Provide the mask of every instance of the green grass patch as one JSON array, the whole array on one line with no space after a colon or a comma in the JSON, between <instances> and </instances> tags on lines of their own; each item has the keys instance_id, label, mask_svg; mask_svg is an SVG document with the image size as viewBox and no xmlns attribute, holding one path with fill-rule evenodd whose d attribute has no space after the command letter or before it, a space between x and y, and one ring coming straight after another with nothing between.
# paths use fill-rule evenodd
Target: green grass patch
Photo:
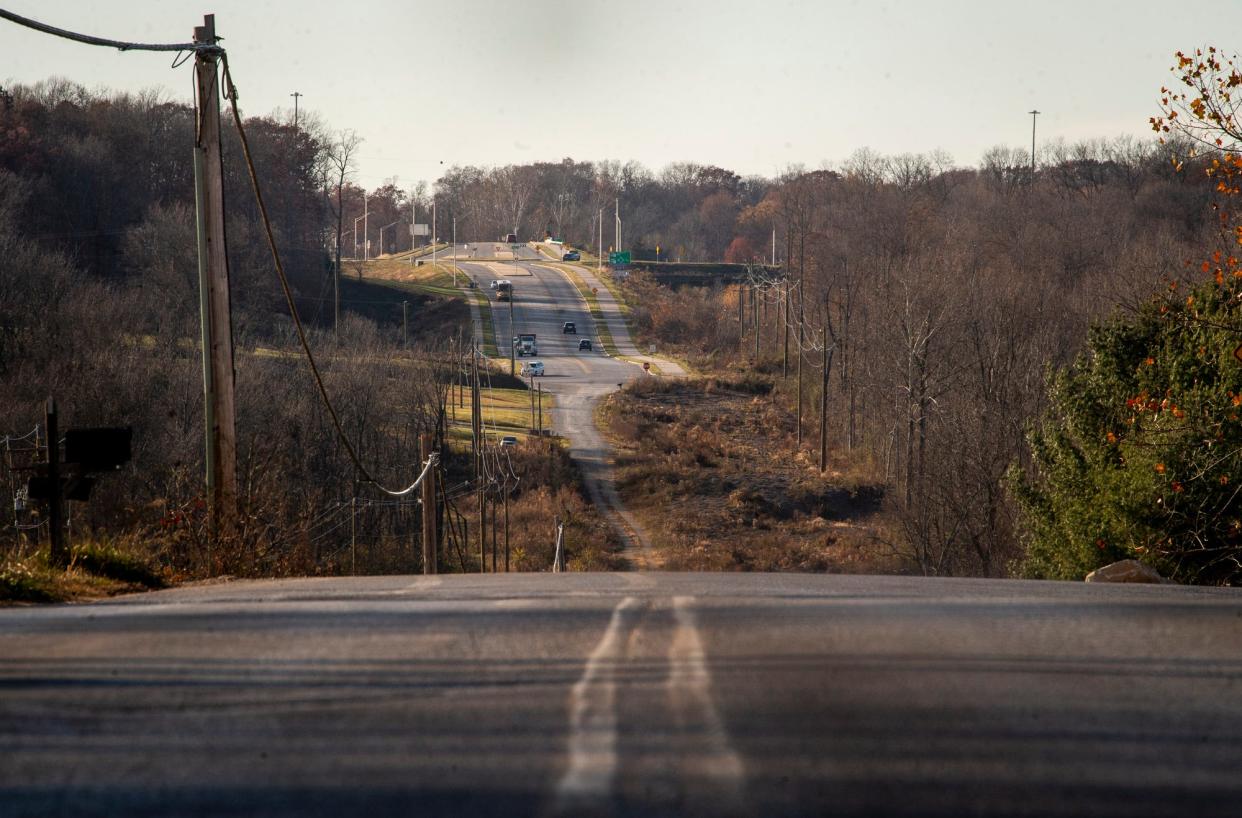
<instances>
[{"instance_id":1,"label":"green grass patch","mask_svg":"<svg viewBox=\"0 0 1242 818\"><path fill-rule=\"evenodd\" d=\"M0 566L0 602L53 602L66 598L58 586L55 574L32 559L24 561L9 561Z\"/></svg>"},{"instance_id":2,"label":"green grass patch","mask_svg":"<svg viewBox=\"0 0 1242 818\"><path fill-rule=\"evenodd\" d=\"M535 427L539 410L539 396L536 392L534 405L536 420L532 421L531 412L532 402L531 393L528 389L484 388L481 395L482 411L485 433L489 440L505 435L514 435L521 439L527 437L530 429ZM455 388L448 409L449 435L456 440L469 440L471 436L471 414L469 390L465 392L463 406L457 406ZM552 393L542 392L542 411L545 430L551 425L551 413L554 403Z\"/></svg>"},{"instance_id":3,"label":"green grass patch","mask_svg":"<svg viewBox=\"0 0 1242 818\"><path fill-rule=\"evenodd\" d=\"M473 299L479 308L483 339L483 353L492 358L500 357L496 341L496 335L490 299L481 289L468 289L463 291L468 297Z\"/></svg>"},{"instance_id":4,"label":"green grass patch","mask_svg":"<svg viewBox=\"0 0 1242 818\"><path fill-rule=\"evenodd\" d=\"M100 598L125 593L166 587L168 583L163 574L150 560L129 549L112 542L89 541L72 546L70 566L66 569L50 566L46 548L21 559L8 559L0 563L0 603L45 603Z\"/></svg>"},{"instance_id":5,"label":"green grass patch","mask_svg":"<svg viewBox=\"0 0 1242 818\"><path fill-rule=\"evenodd\" d=\"M73 547L72 558L73 564L96 576L128 583L136 584L151 588L162 588L166 586L165 579L149 561L130 552L108 543L87 543Z\"/></svg>"}]
</instances>

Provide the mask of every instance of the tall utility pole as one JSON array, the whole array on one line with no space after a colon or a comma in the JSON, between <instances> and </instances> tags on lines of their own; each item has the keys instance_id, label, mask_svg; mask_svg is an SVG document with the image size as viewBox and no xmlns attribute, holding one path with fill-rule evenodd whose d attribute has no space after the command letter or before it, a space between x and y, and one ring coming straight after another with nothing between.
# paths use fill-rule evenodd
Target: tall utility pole
<instances>
[{"instance_id":1,"label":"tall utility pole","mask_svg":"<svg viewBox=\"0 0 1242 818\"><path fill-rule=\"evenodd\" d=\"M290 94L294 99L295 108L293 125L296 131L298 125L298 101L302 94L297 91Z\"/></svg>"},{"instance_id":2,"label":"tall utility pole","mask_svg":"<svg viewBox=\"0 0 1242 818\"><path fill-rule=\"evenodd\" d=\"M597 250L597 271L602 271L602 221L603 207L599 211L599 221L598 228L599 232Z\"/></svg>"},{"instance_id":3,"label":"tall utility pole","mask_svg":"<svg viewBox=\"0 0 1242 818\"><path fill-rule=\"evenodd\" d=\"M364 262L369 259L369 198L364 192L363 238Z\"/></svg>"},{"instance_id":4,"label":"tall utility pole","mask_svg":"<svg viewBox=\"0 0 1242 818\"><path fill-rule=\"evenodd\" d=\"M1036 142L1036 117L1041 113L1037 110L1033 110L1029 112L1032 116L1032 134L1031 157L1031 180L1033 184L1035 178L1036 162L1035 156Z\"/></svg>"},{"instance_id":5,"label":"tall utility pole","mask_svg":"<svg viewBox=\"0 0 1242 818\"><path fill-rule=\"evenodd\" d=\"M214 535L234 517L237 493L234 380L230 293L225 230L219 101L218 53L201 49L195 55L195 76L199 103L196 141L193 153L196 188L200 299L203 357L206 440L206 476L210 527ZM204 26L194 28L194 43L216 45L214 14L204 16Z\"/></svg>"},{"instance_id":6,"label":"tall utility pole","mask_svg":"<svg viewBox=\"0 0 1242 818\"><path fill-rule=\"evenodd\" d=\"M757 286L752 286L751 298L752 304L752 320L754 336L754 359L757 366L759 358L759 307L758 290Z\"/></svg>"},{"instance_id":7,"label":"tall utility pole","mask_svg":"<svg viewBox=\"0 0 1242 818\"><path fill-rule=\"evenodd\" d=\"M45 419L47 462L47 478L49 486L48 501L48 513L50 548L50 562L56 566L67 566L70 560L69 550L64 541L64 501L60 477L60 456L58 416L55 400L49 396L46 402Z\"/></svg>"},{"instance_id":8,"label":"tall utility pole","mask_svg":"<svg viewBox=\"0 0 1242 818\"><path fill-rule=\"evenodd\" d=\"M436 469L432 468L428 472L421 487L422 515L422 554L424 574L438 574L438 530L437 519L438 515L436 487ZM432 434L424 433L421 439L421 456L424 464L432 454Z\"/></svg>"},{"instance_id":9,"label":"tall utility pole","mask_svg":"<svg viewBox=\"0 0 1242 818\"><path fill-rule=\"evenodd\" d=\"M828 401L829 371L832 359L827 338L827 325L821 332L821 340L823 344L822 377L821 384L820 427L820 470L823 474L827 469L827 441L826 420Z\"/></svg>"},{"instance_id":10,"label":"tall utility pole","mask_svg":"<svg viewBox=\"0 0 1242 818\"><path fill-rule=\"evenodd\" d=\"M621 252L621 220L619 214L619 197L615 199L615 248L616 252Z\"/></svg>"}]
</instances>

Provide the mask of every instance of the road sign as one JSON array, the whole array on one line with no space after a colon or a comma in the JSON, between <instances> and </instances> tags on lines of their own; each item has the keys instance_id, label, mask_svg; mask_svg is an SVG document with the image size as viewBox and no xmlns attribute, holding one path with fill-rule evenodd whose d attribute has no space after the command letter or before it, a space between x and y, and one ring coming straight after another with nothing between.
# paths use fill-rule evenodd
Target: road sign
<instances>
[{"instance_id":1,"label":"road sign","mask_svg":"<svg viewBox=\"0 0 1242 818\"><path fill-rule=\"evenodd\" d=\"M623 266L631 264L631 255L630 251L624 251L622 252L611 252L609 255L609 264L616 266Z\"/></svg>"}]
</instances>

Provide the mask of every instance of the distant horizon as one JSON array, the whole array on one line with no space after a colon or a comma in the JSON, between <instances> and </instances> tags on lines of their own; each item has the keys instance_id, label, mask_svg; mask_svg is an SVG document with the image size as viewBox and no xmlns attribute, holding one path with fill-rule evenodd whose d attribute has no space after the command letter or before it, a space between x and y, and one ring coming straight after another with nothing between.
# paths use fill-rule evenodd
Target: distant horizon
<instances>
[{"instance_id":1,"label":"distant horizon","mask_svg":"<svg viewBox=\"0 0 1242 818\"><path fill-rule=\"evenodd\" d=\"M366 139L359 154L358 183L372 189L395 177L404 188L439 179L441 168L558 162L567 157L625 157L654 171L684 161L726 168L744 177L774 178L789 166L838 167L864 146L886 156L944 150L958 167L977 167L990 148L1030 149L1031 110L1038 109L1037 145L1127 136L1145 140L1176 51L1199 47L1218 35L1209 4L1199 2L1172 15L1156 0L1048 0L1037 13L982 0L948 0L935 8L912 2L776 2L760 10L735 0L691 0L678 4L636 0L619 11L597 0L528 0L516 6L496 0L463 0L454 6L413 10L396 0L361 0L342 16L338 6L317 0L291 5L219 0L212 5L247 115L291 115L296 91L300 111L319 116L333 130L352 128ZM189 68L171 78L172 54L113 50L74 43L0 20L1 75L6 83L30 84L56 77L118 92L157 89L189 104ZM184 42L203 17L200 4L132 0L121 13L78 0L48 6L39 0L6 0L5 8L41 22L102 37L148 42Z\"/></svg>"}]
</instances>

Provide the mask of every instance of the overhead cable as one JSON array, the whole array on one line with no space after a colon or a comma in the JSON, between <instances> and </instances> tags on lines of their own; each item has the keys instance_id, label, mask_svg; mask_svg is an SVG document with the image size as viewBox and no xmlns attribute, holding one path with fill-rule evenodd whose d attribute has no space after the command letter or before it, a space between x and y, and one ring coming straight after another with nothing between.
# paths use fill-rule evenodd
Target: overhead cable
<instances>
[{"instance_id":1,"label":"overhead cable","mask_svg":"<svg viewBox=\"0 0 1242 818\"><path fill-rule=\"evenodd\" d=\"M89 45L113 48L124 51L186 52L185 51L223 54L223 49L214 43L198 43L154 44L119 41L77 33L45 24L0 8L0 17L22 26L48 34Z\"/></svg>"}]
</instances>

